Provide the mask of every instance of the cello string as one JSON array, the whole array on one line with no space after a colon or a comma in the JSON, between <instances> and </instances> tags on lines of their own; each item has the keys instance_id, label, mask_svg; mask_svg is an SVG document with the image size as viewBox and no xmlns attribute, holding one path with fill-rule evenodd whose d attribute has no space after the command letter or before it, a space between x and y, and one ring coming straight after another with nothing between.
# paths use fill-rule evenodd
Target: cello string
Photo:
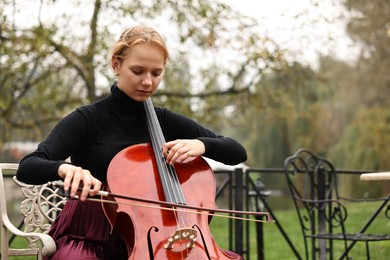
<instances>
[{"instance_id":1,"label":"cello string","mask_svg":"<svg viewBox=\"0 0 390 260\"><path fill-rule=\"evenodd\" d=\"M149 111L151 109L146 105L148 104L148 100L146 101L145 102L146 110L148 117L147 115L148 124L148 128L151 140L151 142L154 152L157 165L159 170L161 169L161 161L159 160L162 160L158 154L156 150L155 145L158 140L157 140L153 129L152 128L153 122L151 122L152 118ZM166 176L160 174L160 177L163 187L167 187L167 183ZM165 194L167 200L171 198L167 198L167 194ZM165 188L164 191L166 190Z\"/></svg>"},{"instance_id":2,"label":"cello string","mask_svg":"<svg viewBox=\"0 0 390 260\"><path fill-rule=\"evenodd\" d=\"M173 166L171 165L166 164L165 159L163 165L166 171L164 172L168 173L169 177L167 180L169 181L170 189L173 195L175 203L179 204L183 203L184 205L186 202L185 197L181 188L179 180L177 176L177 174ZM156 114L154 110L149 108L153 108L153 104L151 99L149 98L147 101L148 107L150 111L151 120L153 120L153 125L155 130L154 133L156 143L158 148L156 152L161 153L161 147L165 144L166 140L165 140ZM161 155L161 157L164 158L162 154Z\"/></svg>"},{"instance_id":3,"label":"cello string","mask_svg":"<svg viewBox=\"0 0 390 260\"><path fill-rule=\"evenodd\" d=\"M178 204L187 204L175 169L172 165L168 165L162 153L162 148L166 141L165 141L153 104L150 97L145 101L145 105L147 109L149 131L151 136L153 149L154 149L155 157L159 167L161 179L163 180L166 185L166 189L163 190L167 198L169 195L169 201ZM194 225L190 225L190 220L187 214L180 214L180 211L174 211L176 222L178 229L176 230L179 234L179 237L182 238L183 236L182 232L187 232L188 228L192 227ZM180 250L182 259L184 259L184 251L188 256L190 248L187 246L185 246L185 250ZM187 239L179 239L180 243L186 244ZM199 250L195 250L198 259L199 258L198 251ZM187 227L186 229L182 229L181 226Z\"/></svg>"},{"instance_id":4,"label":"cello string","mask_svg":"<svg viewBox=\"0 0 390 260\"><path fill-rule=\"evenodd\" d=\"M165 179L168 182L170 195L174 197L174 202L177 204L187 204L177 173L174 166L166 164L164 159L163 166L165 170L164 172L168 174L169 177ZM158 145L158 147L162 147L165 142L166 142L163 135L164 134L158 134L158 129L160 133L162 133L162 131L158 121L157 115L155 114L155 110L150 108L153 108L153 103L151 99L152 98L148 98L147 103L148 109L150 112L150 117L154 122L153 126L155 126L155 131L150 131L153 132L153 137ZM186 216L182 214L176 214L178 224L183 223L184 226L192 226L190 219ZM157 151L161 153L161 150ZM161 158L164 158L162 155Z\"/></svg>"},{"instance_id":5,"label":"cello string","mask_svg":"<svg viewBox=\"0 0 390 260\"><path fill-rule=\"evenodd\" d=\"M149 97L145 102L146 109L147 115L149 132L151 136L151 140L154 152L156 158L156 162L160 171L160 177L164 187L165 187L164 191L166 196L166 200L167 200L176 204L183 202L179 201L178 197L175 193L175 191L172 187L172 181L170 181L171 176L168 174L170 172L163 155L161 149L162 146L165 142L164 138L161 133L162 131L158 121L157 115L156 115L152 101Z\"/></svg>"},{"instance_id":6,"label":"cello string","mask_svg":"<svg viewBox=\"0 0 390 260\"><path fill-rule=\"evenodd\" d=\"M171 185L168 178L171 176L165 174L167 170L164 156L161 153L161 149L163 142L160 138L160 141L157 134L158 130L159 129L155 129L158 127L158 120L154 110L152 102L149 97L145 102L145 106L148 117L147 116L148 122L148 127L151 138L151 141L155 156L160 175L160 178L163 186L164 192L166 198L165 199L171 202L177 203L178 202L174 195L172 191ZM160 131L161 133L161 128Z\"/></svg>"},{"instance_id":7,"label":"cello string","mask_svg":"<svg viewBox=\"0 0 390 260\"><path fill-rule=\"evenodd\" d=\"M169 183L168 179L169 177L166 173L165 163L165 159L161 152L162 143L158 138L157 132L158 122L157 116L155 114L154 108L152 102L149 97L145 102L145 108L147 115L147 124L151 140L151 144L154 152L154 155L159 173L160 179L163 189L166 201L174 202L171 190L169 187ZM170 233L174 233L169 231L164 227L163 231L166 237L170 237ZM175 211L173 215L175 219L176 223L178 223L177 215Z\"/></svg>"},{"instance_id":8,"label":"cello string","mask_svg":"<svg viewBox=\"0 0 390 260\"><path fill-rule=\"evenodd\" d=\"M186 200L180 185L174 166L167 164L161 150L163 145L166 141L165 140L154 109L150 109L154 107L150 98L148 100L148 109L150 113L150 120L155 121L151 124L150 128L152 128L151 133L155 142L154 145L156 157L162 159L161 163L161 167L163 170L162 174L167 184L167 195L171 196L170 201L176 204L186 204ZM188 216L183 214L179 211L175 210L174 213L178 229L177 230L181 238L182 237L183 227L191 227L190 222ZM184 247L187 254L189 253L190 248ZM184 251L180 251L183 259Z\"/></svg>"},{"instance_id":9,"label":"cello string","mask_svg":"<svg viewBox=\"0 0 390 260\"><path fill-rule=\"evenodd\" d=\"M165 141L163 137L159 138L158 132L162 133L162 131L159 127L159 123L156 115L154 109L152 101L149 97L145 102L145 106L147 114L149 132L151 136L151 140L154 152L156 158L156 162L160 171L160 176L163 185L166 198L169 202L180 203L177 196L172 188L172 182L168 180L171 176L167 174L168 170L164 157L161 152L161 148Z\"/></svg>"},{"instance_id":10,"label":"cello string","mask_svg":"<svg viewBox=\"0 0 390 260\"><path fill-rule=\"evenodd\" d=\"M169 185L169 194L174 197L174 202L177 204L187 204L177 173L174 166L167 164L164 159L163 166L165 170L164 172L167 173L168 177L166 180ZM151 113L151 117L154 121L155 131L153 131L153 137L155 138L157 146L161 148L166 141L163 136L161 128L159 124L157 116L154 109L149 109L154 107L151 99L149 97L148 101L148 108ZM188 226L186 227L192 226L189 218L184 214L176 214L182 212L182 211L175 213L176 220L179 226ZM161 153L161 150L157 151ZM158 134L158 129L160 134ZM162 155L161 158L164 158Z\"/></svg>"},{"instance_id":11,"label":"cello string","mask_svg":"<svg viewBox=\"0 0 390 260\"><path fill-rule=\"evenodd\" d=\"M185 203L184 196L181 196L182 200L180 202L178 194L183 191L174 188L174 183L171 179L172 175L172 167L169 168L161 151L162 147L165 142L162 132L151 98L149 97L145 102L145 106L147 115L149 134L150 132L151 141L154 152L157 165L159 170L160 180L162 182L166 199L177 204L181 203ZM181 227L178 214L174 210L174 216L180 231Z\"/></svg>"}]
</instances>

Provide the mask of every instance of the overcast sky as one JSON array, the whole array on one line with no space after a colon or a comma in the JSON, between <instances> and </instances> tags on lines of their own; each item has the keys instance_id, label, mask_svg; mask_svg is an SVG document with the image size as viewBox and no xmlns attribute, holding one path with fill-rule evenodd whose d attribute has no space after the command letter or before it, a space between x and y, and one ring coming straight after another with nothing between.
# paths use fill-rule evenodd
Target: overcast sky
<instances>
[{"instance_id":1,"label":"overcast sky","mask_svg":"<svg viewBox=\"0 0 390 260\"><path fill-rule=\"evenodd\" d=\"M345 14L343 6L336 0L329 0L325 1L315 0L232 0L217 0L228 4L244 14L256 18L258 22L259 31L268 35L283 47L296 52L297 58L303 62L312 63L316 61L318 53L325 54L333 54L341 59L353 61L357 54L357 50L345 32L345 23L341 17Z\"/></svg>"},{"instance_id":2,"label":"overcast sky","mask_svg":"<svg viewBox=\"0 0 390 260\"><path fill-rule=\"evenodd\" d=\"M318 53L325 54L332 54L341 59L353 61L356 56L357 50L351 41L345 33L345 23L340 17L345 14L339 0L260 0L216 0L230 5L236 10L245 15L254 17L258 22L258 29L261 34L269 37L278 43L281 48L289 50L295 54L295 58L304 63L308 63L315 66L317 59ZM18 11L11 15L16 15L16 17L34 17L34 21L37 22L36 18L39 11L39 1L35 2L25 2L20 0L15 2ZM58 13L45 10L40 10L43 12L45 19L57 20ZM82 21L83 14L87 8L78 7L77 10L72 9L72 14ZM57 1L56 5L62 5L62 8L57 7L53 10L62 10L68 6L68 1ZM123 29L120 25L120 23L110 25L111 30L120 32ZM31 25L31 19L26 19L26 23ZM75 28L71 27L72 32L75 33ZM85 4L90 5L90 2L86 0ZM7 11L13 10L11 6L7 6L10 8ZM26 16L26 12L31 14ZM82 34L86 32L80 31ZM70 26L65 26L64 29Z\"/></svg>"}]
</instances>

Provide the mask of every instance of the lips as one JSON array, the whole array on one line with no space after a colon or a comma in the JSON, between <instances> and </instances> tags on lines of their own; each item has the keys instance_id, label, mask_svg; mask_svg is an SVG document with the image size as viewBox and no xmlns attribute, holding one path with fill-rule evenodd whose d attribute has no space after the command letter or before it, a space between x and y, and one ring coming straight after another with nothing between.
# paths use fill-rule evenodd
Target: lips
<instances>
[{"instance_id":1,"label":"lips","mask_svg":"<svg viewBox=\"0 0 390 260\"><path fill-rule=\"evenodd\" d=\"M139 91L139 93L147 95L153 93L151 91L143 90L137 90L138 93Z\"/></svg>"}]
</instances>

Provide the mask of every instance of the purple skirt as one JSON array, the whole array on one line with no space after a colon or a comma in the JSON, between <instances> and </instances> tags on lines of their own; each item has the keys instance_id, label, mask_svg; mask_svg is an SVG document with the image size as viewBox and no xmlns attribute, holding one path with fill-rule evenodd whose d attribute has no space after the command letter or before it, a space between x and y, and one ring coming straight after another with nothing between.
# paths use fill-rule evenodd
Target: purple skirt
<instances>
[{"instance_id":1,"label":"purple skirt","mask_svg":"<svg viewBox=\"0 0 390 260\"><path fill-rule=\"evenodd\" d=\"M53 256L45 259L60 260L76 259L105 260L116 259L114 260L128 259L128 254L126 245L119 235L114 235L110 233L111 229L110 225L103 211L100 203L89 201L82 202L77 200L69 200L65 205L59 217L54 222L49 233L56 242L57 250ZM234 258L239 256L232 251L224 251L229 255Z\"/></svg>"},{"instance_id":2,"label":"purple skirt","mask_svg":"<svg viewBox=\"0 0 390 260\"><path fill-rule=\"evenodd\" d=\"M59 217L54 222L49 233L55 241L57 246L57 251L50 259L56 260L69 259L119 259L127 259L127 249L125 244L119 236L110 234L111 227L103 211L100 203L89 201L82 202L77 200L69 200L65 205Z\"/></svg>"}]
</instances>

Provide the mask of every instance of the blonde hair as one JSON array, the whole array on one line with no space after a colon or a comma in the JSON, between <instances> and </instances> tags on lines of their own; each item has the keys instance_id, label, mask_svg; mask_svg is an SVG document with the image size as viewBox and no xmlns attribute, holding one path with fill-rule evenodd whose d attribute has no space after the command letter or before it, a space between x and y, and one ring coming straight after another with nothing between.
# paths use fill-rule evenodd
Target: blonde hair
<instances>
[{"instance_id":1,"label":"blonde hair","mask_svg":"<svg viewBox=\"0 0 390 260\"><path fill-rule=\"evenodd\" d=\"M111 51L111 60L117 59L120 62L122 62L128 53L129 48L137 44L146 43L154 44L162 49L164 53L164 64L168 62L169 54L166 45L163 39L159 33L154 29L150 27L144 26L136 26L127 29L123 32L118 40L114 45Z\"/></svg>"}]
</instances>

